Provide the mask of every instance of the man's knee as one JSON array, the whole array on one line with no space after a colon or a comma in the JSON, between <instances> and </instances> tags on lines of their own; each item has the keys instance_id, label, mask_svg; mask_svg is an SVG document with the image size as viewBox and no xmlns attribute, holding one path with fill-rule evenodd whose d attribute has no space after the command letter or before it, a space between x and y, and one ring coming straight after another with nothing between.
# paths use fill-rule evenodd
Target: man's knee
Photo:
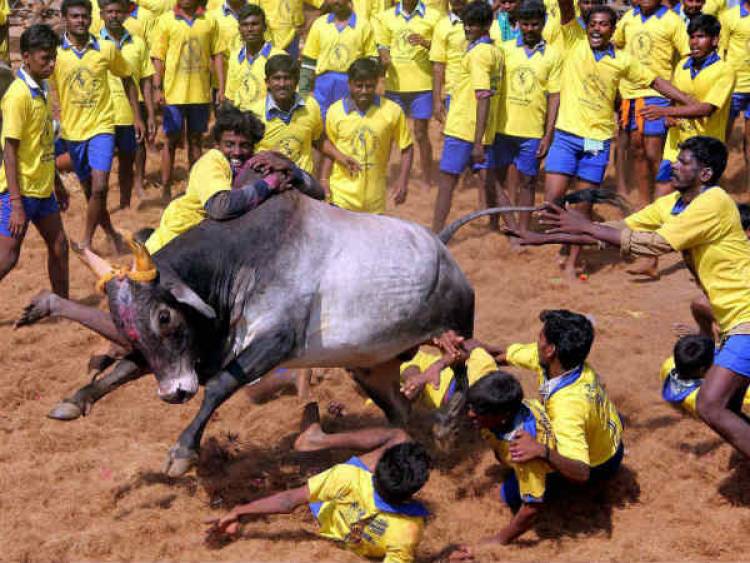
<instances>
[{"instance_id":1,"label":"man's knee","mask_svg":"<svg viewBox=\"0 0 750 563\"><path fill-rule=\"evenodd\" d=\"M418 119L414 121L414 133L416 138L421 141L429 140L428 133L428 120Z\"/></svg>"},{"instance_id":2,"label":"man's knee","mask_svg":"<svg viewBox=\"0 0 750 563\"><path fill-rule=\"evenodd\" d=\"M19 244L11 247L5 248L0 247L0 278L2 277L12 270L17 264L20 254Z\"/></svg>"},{"instance_id":3,"label":"man's knee","mask_svg":"<svg viewBox=\"0 0 750 563\"><path fill-rule=\"evenodd\" d=\"M699 417L707 424L713 426L717 419L718 414L724 409L724 404L715 397L701 389L698 394L696 402L696 409Z\"/></svg>"}]
</instances>

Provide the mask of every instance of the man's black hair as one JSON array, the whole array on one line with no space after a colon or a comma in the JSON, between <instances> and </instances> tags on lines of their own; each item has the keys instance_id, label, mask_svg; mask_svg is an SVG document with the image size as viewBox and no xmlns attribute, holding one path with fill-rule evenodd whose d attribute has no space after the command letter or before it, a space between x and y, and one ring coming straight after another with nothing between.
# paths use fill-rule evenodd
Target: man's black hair
<instances>
[{"instance_id":1,"label":"man's black hair","mask_svg":"<svg viewBox=\"0 0 750 563\"><path fill-rule=\"evenodd\" d=\"M224 102L216 113L216 119L212 129L212 136L215 142L219 143L224 132L230 131L243 136L250 140L255 146L263 137L265 130L264 123L250 111L243 111L238 108L229 102Z\"/></svg>"},{"instance_id":2,"label":"man's black hair","mask_svg":"<svg viewBox=\"0 0 750 563\"><path fill-rule=\"evenodd\" d=\"M701 166L711 169L713 173L712 177L708 180L707 184L714 185L718 183L727 165L728 155L727 149L724 143L712 137L704 136L695 136L688 139L679 145L680 150L689 150Z\"/></svg>"},{"instance_id":3,"label":"man's black hair","mask_svg":"<svg viewBox=\"0 0 750 563\"><path fill-rule=\"evenodd\" d=\"M479 416L491 416L509 414L514 416L522 406L523 392L521 385L513 375L502 371L496 371L486 375L474 383L467 392L467 405Z\"/></svg>"},{"instance_id":4,"label":"man's black hair","mask_svg":"<svg viewBox=\"0 0 750 563\"><path fill-rule=\"evenodd\" d=\"M535 0L527 0L521 4L517 14L517 19L522 21L529 20L540 20L544 21L546 17L546 10L545 6L542 2Z\"/></svg>"},{"instance_id":5,"label":"man's black hair","mask_svg":"<svg viewBox=\"0 0 750 563\"><path fill-rule=\"evenodd\" d=\"M92 12L92 3L88 0L63 0L61 7L61 12L62 16L66 16L69 9L76 7L83 7L87 9L89 16Z\"/></svg>"},{"instance_id":6,"label":"man's black hair","mask_svg":"<svg viewBox=\"0 0 750 563\"><path fill-rule=\"evenodd\" d=\"M372 58L359 58L352 63L347 72L349 82L351 81L378 79L382 72L381 65Z\"/></svg>"},{"instance_id":7,"label":"man's black hair","mask_svg":"<svg viewBox=\"0 0 750 563\"><path fill-rule=\"evenodd\" d=\"M702 377L706 370L713 364L714 360L715 345L712 339L708 337L700 335L688 335L679 339L676 343L673 352L678 379L696 379Z\"/></svg>"},{"instance_id":8,"label":"man's black hair","mask_svg":"<svg viewBox=\"0 0 750 563\"><path fill-rule=\"evenodd\" d=\"M299 76L299 67L296 61L289 54L278 54L269 58L265 66L265 74L267 78L279 71L286 72L298 78Z\"/></svg>"},{"instance_id":9,"label":"man's black hair","mask_svg":"<svg viewBox=\"0 0 750 563\"><path fill-rule=\"evenodd\" d=\"M264 11L259 5L253 4L248 3L241 8L237 13L238 21L240 22L247 18L251 16L260 16L262 20L264 27L267 27L266 15Z\"/></svg>"},{"instance_id":10,"label":"man's black hair","mask_svg":"<svg viewBox=\"0 0 750 563\"><path fill-rule=\"evenodd\" d=\"M20 49L21 53L29 53L41 50L44 51L53 51L58 47L60 40L58 36L48 24L34 24L23 31L20 38Z\"/></svg>"},{"instance_id":11,"label":"man's black hair","mask_svg":"<svg viewBox=\"0 0 750 563\"><path fill-rule=\"evenodd\" d=\"M128 8L131 2L128 0L97 0L98 6L102 10L107 6L111 4L116 4L114 3L120 4ZM131 10L127 9L128 13Z\"/></svg>"},{"instance_id":12,"label":"man's black hair","mask_svg":"<svg viewBox=\"0 0 750 563\"><path fill-rule=\"evenodd\" d=\"M375 489L381 497L389 503L398 504L406 502L423 487L429 477L431 461L427 452L423 446L416 442L406 442L388 448L381 457L375 469L373 483Z\"/></svg>"},{"instance_id":13,"label":"man's black hair","mask_svg":"<svg viewBox=\"0 0 750 563\"><path fill-rule=\"evenodd\" d=\"M707 14L700 14L691 19L687 29L688 36L689 36L697 32L702 32L711 37L719 37L721 30L721 25L719 21L715 16Z\"/></svg>"},{"instance_id":14,"label":"man's black hair","mask_svg":"<svg viewBox=\"0 0 750 563\"><path fill-rule=\"evenodd\" d=\"M583 363L589 354L594 338L594 331L593 326L589 319L583 315L566 310L546 310L541 312L539 317L543 324L543 333L547 342L555 346L556 355L563 369L570 370Z\"/></svg>"},{"instance_id":15,"label":"man's black hair","mask_svg":"<svg viewBox=\"0 0 750 563\"><path fill-rule=\"evenodd\" d=\"M609 15L610 22L613 27L617 24L617 14L611 6L603 4L597 4L592 7L587 13L584 18L585 24L586 22L587 26L591 18L594 14L603 13Z\"/></svg>"},{"instance_id":16,"label":"man's black hair","mask_svg":"<svg viewBox=\"0 0 750 563\"><path fill-rule=\"evenodd\" d=\"M464 24L477 25L483 27L488 27L492 25L493 15L491 6L484 0L474 0L466 5L461 15L462 20Z\"/></svg>"},{"instance_id":17,"label":"man's black hair","mask_svg":"<svg viewBox=\"0 0 750 563\"><path fill-rule=\"evenodd\" d=\"M742 227L743 230L748 230L750 227L750 204L745 203L741 203L737 205Z\"/></svg>"}]
</instances>

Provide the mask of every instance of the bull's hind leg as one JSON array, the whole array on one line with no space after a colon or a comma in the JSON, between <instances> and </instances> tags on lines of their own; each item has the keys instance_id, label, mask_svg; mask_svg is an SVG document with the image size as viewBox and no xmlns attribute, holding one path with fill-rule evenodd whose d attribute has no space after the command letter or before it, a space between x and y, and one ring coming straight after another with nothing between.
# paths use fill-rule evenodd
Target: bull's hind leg
<instances>
[{"instance_id":1,"label":"bull's hind leg","mask_svg":"<svg viewBox=\"0 0 750 563\"><path fill-rule=\"evenodd\" d=\"M148 373L149 370L144 361L138 357L133 356L119 360L113 369L105 376L82 387L71 397L65 399L54 407L47 416L57 420L73 420L87 414L95 402L124 384L139 378Z\"/></svg>"},{"instance_id":2,"label":"bull's hind leg","mask_svg":"<svg viewBox=\"0 0 750 563\"><path fill-rule=\"evenodd\" d=\"M376 404L381 408L391 424L402 426L407 423L410 412L410 402L400 393L400 360L395 358L371 368L359 368L352 370L355 381Z\"/></svg>"},{"instance_id":3,"label":"bull's hind leg","mask_svg":"<svg viewBox=\"0 0 750 563\"><path fill-rule=\"evenodd\" d=\"M222 371L207 382L202 403L199 411L191 423L181 434L176 445L170 449L164 470L170 477L177 477L186 473L197 462L200 443L206 426L214 411L240 387L256 380L272 370L288 357L292 349L292 335L281 332L257 337L252 344Z\"/></svg>"},{"instance_id":4,"label":"bull's hind leg","mask_svg":"<svg viewBox=\"0 0 750 563\"><path fill-rule=\"evenodd\" d=\"M131 350L131 345L117 330L108 312L104 312L94 307L79 304L67 299L58 296L48 291L42 291L33 298L30 304L26 306L21 316L15 323L16 328L31 325L47 317L54 317L63 318L77 322L113 342Z\"/></svg>"}]
</instances>

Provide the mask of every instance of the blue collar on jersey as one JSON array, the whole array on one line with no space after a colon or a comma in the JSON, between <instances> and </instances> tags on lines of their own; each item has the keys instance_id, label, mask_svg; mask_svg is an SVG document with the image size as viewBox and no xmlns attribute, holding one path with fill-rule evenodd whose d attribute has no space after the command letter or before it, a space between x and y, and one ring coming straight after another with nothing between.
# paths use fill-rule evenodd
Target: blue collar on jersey
<instances>
[{"instance_id":1,"label":"blue collar on jersey","mask_svg":"<svg viewBox=\"0 0 750 563\"><path fill-rule=\"evenodd\" d=\"M105 26L100 31L100 35L102 39L111 41L119 48L117 49L122 49L123 45L128 42L132 42L133 38L132 37L127 30L123 30L124 32L122 37L119 41L112 37Z\"/></svg>"},{"instance_id":2,"label":"blue collar on jersey","mask_svg":"<svg viewBox=\"0 0 750 563\"><path fill-rule=\"evenodd\" d=\"M633 9L634 15L641 15L641 20L644 24L650 17L655 16L660 19L670 10L667 7L662 5L653 13L647 16L642 13L640 6Z\"/></svg>"},{"instance_id":3,"label":"blue collar on jersey","mask_svg":"<svg viewBox=\"0 0 750 563\"><path fill-rule=\"evenodd\" d=\"M415 517L427 517L429 513L422 503L416 501L400 504L393 504L388 502L380 496L374 486L374 481L373 483L374 503L377 509L383 512L398 514ZM361 459L355 456L344 462L348 465L352 465L365 471L371 473L370 469L363 463Z\"/></svg>"},{"instance_id":4,"label":"blue collar on jersey","mask_svg":"<svg viewBox=\"0 0 750 563\"><path fill-rule=\"evenodd\" d=\"M243 63L241 62L247 61L251 66L259 56L267 58L272 48L272 42L266 42L258 53L255 57L248 56L246 49L246 46L243 45L238 54L238 62Z\"/></svg>"},{"instance_id":5,"label":"blue collar on jersey","mask_svg":"<svg viewBox=\"0 0 750 563\"><path fill-rule=\"evenodd\" d=\"M266 99L266 121L271 121L272 119L277 117L283 121L287 125L291 122L294 112L298 109L305 107L305 101L299 94L295 94L295 99L289 111L288 112L280 108L273 98L273 96L268 92Z\"/></svg>"},{"instance_id":6,"label":"blue collar on jersey","mask_svg":"<svg viewBox=\"0 0 750 563\"><path fill-rule=\"evenodd\" d=\"M689 205L689 203L686 203L683 199L681 195L676 201L671 211L671 215L678 215L685 211ZM701 188L701 189L698 195L702 194L702 193L714 186L705 186Z\"/></svg>"},{"instance_id":7,"label":"blue collar on jersey","mask_svg":"<svg viewBox=\"0 0 750 563\"><path fill-rule=\"evenodd\" d=\"M610 56L611 58L615 58L615 50L612 44L609 44L603 49L592 50L594 57L597 62L601 61L605 56Z\"/></svg>"},{"instance_id":8,"label":"blue collar on jersey","mask_svg":"<svg viewBox=\"0 0 750 563\"><path fill-rule=\"evenodd\" d=\"M523 48L528 58L532 58L534 54L538 52L543 55L546 49L546 41L543 39L536 45L532 48L528 47L524 42L522 36L519 36L516 40L516 47Z\"/></svg>"},{"instance_id":9,"label":"blue collar on jersey","mask_svg":"<svg viewBox=\"0 0 750 563\"><path fill-rule=\"evenodd\" d=\"M350 114L353 111L357 111L360 115L364 116L366 112L361 112L358 108L351 96L348 95L342 99L344 110L346 114ZM381 98L379 95L375 95L373 101L373 105L379 107L381 104Z\"/></svg>"},{"instance_id":10,"label":"blue collar on jersey","mask_svg":"<svg viewBox=\"0 0 750 563\"><path fill-rule=\"evenodd\" d=\"M492 434L499 440L509 442L515 438L517 431L524 430L535 438L537 434L536 425L536 419L533 413L526 404L522 404L518 412L515 416L512 423L512 431L504 432L498 429L491 429Z\"/></svg>"},{"instance_id":11,"label":"blue collar on jersey","mask_svg":"<svg viewBox=\"0 0 750 563\"><path fill-rule=\"evenodd\" d=\"M702 383L702 379L684 380L678 378L676 367L668 375L664 381L662 389L662 396L664 400L670 403L681 403L694 391L700 387Z\"/></svg>"},{"instance_id":12,"label":"blue collar on jersey","mask_svg":"<svg viewBox=\"0 0 750 563\"><path fill-rule=\"evenodd\" d=\"M91 49L98 51L100 50L100 46L98 41L93 35L89 35L89 39L87 43L82 50L78 50L68 39L67 32L63 36L61 47L65 50L71 50L79 59L83 57L88 50Z\"/></svg>"},{"instance_id":13,"label":"blue collar on jersey","mask_svg":"<svg viewBox=\"0 0 750 563\"><path fill-rule=\"evenodd\" d=\"M583 372L584 367L583 363L577 367L552 379L556 379L555 385L550 389L544 389L550 381L545 373L545 383L542 384L539 391L544 400L548 400L553 394L566 387L576 382Z\"/></svg>"},{"instance_id":14,"label":"blue collar on jersey","mask_svg":"<svg viewBox=\"0 0 750 563\"><path fill-rule=\"evenodd\" d=\"M704 69L721 60L717 52L714 51L704 59L703 63L698 69L695 65L695 61L693 57L688 57L687 61L683 64L683 69L689 69L692 80Z\"/></svg>"},{"instance_id":15,"label":"blue collar on jersey","mask_svg":"<svg viewBox=\"0 0 750 563\"><path fill-rule=\"evenodd\" d=\"M339 31L343 31L347 26L353 29L356 27L357 20L356 15L353 11L348 19L345 24ZM330 24L335 22L335 17L333 13L330 13L327 18L326 22Z\"/></svg>"},{"instance_id":16,"label":"blue collar on jersey","mask_svg":"<svg viewBox=\"0 0 750 563\"><path fill-rule=\"evenodd\" d=\"M415 15L419 15L420 17L424 18L426 9L424 3L420 0L417 4L413 12L407 15L403 7L403 2L398 3L395 8L395 13L398 17L398 15L402 15L406 21L411 20Z\"/></svg>"},{"instance_id":17,"label":"blue collar on jersey","mask_svg":"<svg viewBox=\"0 0 750 563\"><path fill-rule=\"evenodd\" d=\"M16 73L16 76L23 81L30 90L32 98L35 98L39 96L46 100L48 93L48 87L46 81L43 80L41 84L37 83L24 69L23 67L20 67Z\"/></svg>"},{"instance_id":18,"label":"blue collar on jersey","mask_svg":"<svg viewBox=\"0 0 750 563\"><path fill-rule=\"evenodd\" d=\"M493 40L488 36L483 36L470 43L467 47L466 52L470 52L472 49L478 45L483 44L492 44Z\"/></svg>"}]
</instances>

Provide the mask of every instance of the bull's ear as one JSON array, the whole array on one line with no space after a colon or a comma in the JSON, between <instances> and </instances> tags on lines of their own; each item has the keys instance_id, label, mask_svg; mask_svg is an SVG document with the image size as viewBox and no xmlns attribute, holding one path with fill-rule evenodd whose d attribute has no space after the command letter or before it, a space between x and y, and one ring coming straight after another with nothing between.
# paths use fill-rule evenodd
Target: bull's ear
<instances>
[{"instance_id":1,"label":"bull's ear","mask_svg":"<svg viewBox=\"0 0 750 563\"><path fill-rule=\"evenodd\" d=\"M191 307L207 318L212 320L216 318L216 314L215 310L196 294L192 289L182 282L171 281L166 284L168 290L178 302Z\"/></svg>"}]
</instances>

